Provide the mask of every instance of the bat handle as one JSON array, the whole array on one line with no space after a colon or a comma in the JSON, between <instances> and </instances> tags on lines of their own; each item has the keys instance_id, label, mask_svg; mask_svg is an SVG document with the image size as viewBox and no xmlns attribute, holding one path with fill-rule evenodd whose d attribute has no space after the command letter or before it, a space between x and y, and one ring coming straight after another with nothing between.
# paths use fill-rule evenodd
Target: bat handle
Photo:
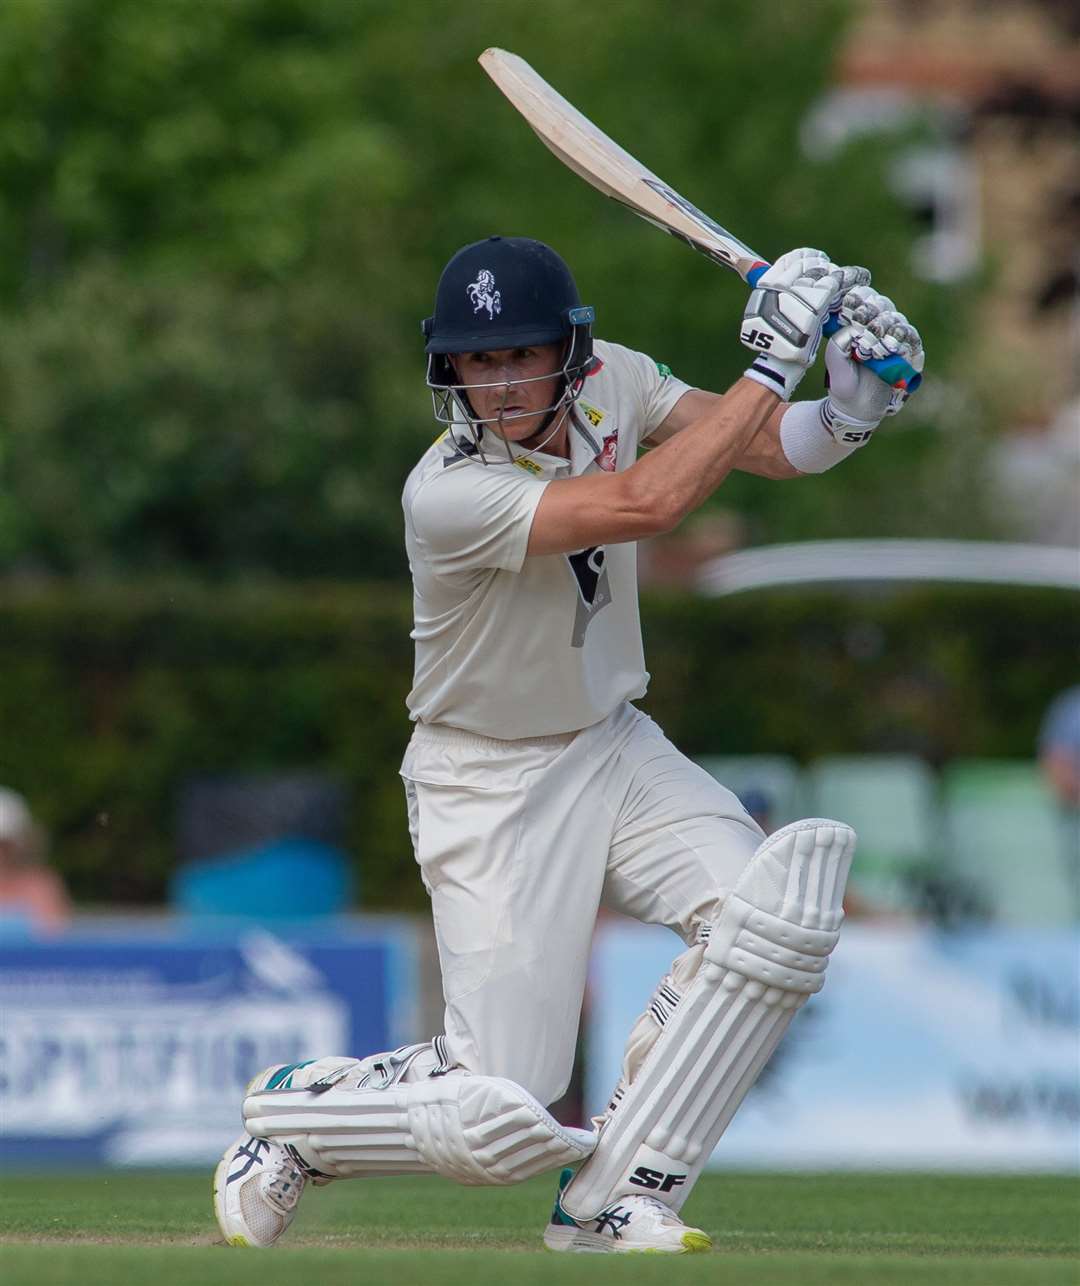
<instances>
[{"instance_id":1,"label":"bat handle","mask_svg":"<svg viewBox=\"0 0 1080 1286\"><path fill-rule=\"evenodd\" d=\"M852 352L852 360L858 361L891 387L907 390L908 394L914 393L922 382L922 374L914 369L908 361L899 355L861 360ZM827 338L843 328L837 315L829 315L823 327L823 333Z\"/></svg>"},{"instance_id":2,"label":"bat handle","mask_svg":"<svg viewBox=\"0 0 1080 1286\"><path fill-rule=\"evenodd\" d=\"M876 358L867 360L861 363L891 387L907 389L909 394L914 392L922 382L922 374L918 372L904 359L898 355L885 358ZM770 265L759 261L745 274L746 283L753 288ZM830 316L826 321L823 328L824 334L827 338L841 329L841 324L837 316Z\"/></svg>"}]
</instances>

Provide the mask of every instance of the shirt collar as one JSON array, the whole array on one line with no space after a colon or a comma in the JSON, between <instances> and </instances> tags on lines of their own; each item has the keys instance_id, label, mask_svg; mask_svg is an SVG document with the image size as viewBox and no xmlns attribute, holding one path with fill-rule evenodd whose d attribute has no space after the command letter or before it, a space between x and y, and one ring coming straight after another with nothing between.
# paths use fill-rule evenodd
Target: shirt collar
<instances>
[{"instance_id":1,"label":"shirt collar","mask_svg":"<svg viewBox=\"0 0 1080 1286\"><path fill-rule=\"evenodd\" d=\"M497 466L509 467L512 463L507 457L507 446L510 451L513 465L533 477L554 478L561 474L579 472L573 452L570 460L540 451L530 450L514 442L504 442L494 432L480 428L480 439L490 467ZM452 427L454 439L471 442L471 435L468 425L463 421L455 421Z\"/></svg>"}]
</instances>

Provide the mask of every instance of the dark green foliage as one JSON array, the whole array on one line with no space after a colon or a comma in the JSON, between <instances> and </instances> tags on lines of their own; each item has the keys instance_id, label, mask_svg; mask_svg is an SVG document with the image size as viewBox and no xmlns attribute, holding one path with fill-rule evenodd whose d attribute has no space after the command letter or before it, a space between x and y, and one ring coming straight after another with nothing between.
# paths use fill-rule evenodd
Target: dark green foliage
<instances>
[{"instance_id":1,"label":"dark green foliage","mask_svg":"<svg viewBox=\"0 0 1080 1286\"><path fill-rule=\"evenodd\" d=\"M477 0L465 5L413 0L21 0L0 6L0 567L80 574L116 572L383 578L403 573L398 496L406 472L432 433L417 323L429 309L438 270L458 245L497 230L549 239L574 264L584 298L599 308L599 334L651 352L691 382L722 389L748 362L735 333L743 285L600 197L551 158L474 63L491 42L519 51L629 149L767 256L810 241L845 261L864 262L925 328L934 371L944 372L963 299L910 279L907 255L917 227L889 193L886 145L867 141L827 164L807 161L798 144L798 125L829 79L849 7L845 0L720 4L627 0L597 9L574 0ZM980 530L974 431L929 394L844 471L797 492L737 478L722 500L746 514L754 539L840 534L968 533Z\"/></svg>"},{"instance_id":2,"label":"dark green foliage","mask_svg":"<svg viewBox=\"0 0 1080 1286\"><path fill-rule=\"evenodd\" d=\"M173 859L172 838L176 790L185 779L205 773L317 768L337 775L348 784L352 801L349 839L367 906L421 905L424 897L412 863L397 767L409 732L403 705L411 677L410 596L400 588L314 585L215 592L186 585L96 590L68 587L5 592L0 645L0 781L25 791L54 834L54 858L81 900L133 902L161 898ZM784 752L805 760L827 752L908 750L938 763L958 755L1031 757L1039 718L1052 696L1075 680L1076 598L1063 592L943 588L863 597L787 592L711 600L652 597L643 604L647 655L654 676L646 707L687 754Z\"/></svg>"}]
</instances>

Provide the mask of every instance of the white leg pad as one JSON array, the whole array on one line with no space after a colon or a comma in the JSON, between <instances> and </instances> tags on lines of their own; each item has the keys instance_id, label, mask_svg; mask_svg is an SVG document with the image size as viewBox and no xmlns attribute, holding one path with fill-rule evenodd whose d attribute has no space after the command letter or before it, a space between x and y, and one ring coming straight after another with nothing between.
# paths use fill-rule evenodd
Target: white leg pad
<instances>
[{"instance_id":1,"label":"white leg pad","mask_svg":"<svg viewBox=\"0 0 1080 1286\"><path fill-rule=\"evenodd\" d=\"M266 1090L248 1095L243 1106L245 1128L254 1136L293 1146L308 1165L331 1178L386 1176L407 1173L436 1173L468 1185L512 1184L561 1166L578 1164L590 1154L596 1138L593 1132L561 1126L528 1092L510 1080L455 1071L415 1082L351 1089L330 1088Z\"/></svg>"},{"instance_id":2,"label":"white leg pad","mask_svg":"<svg viewBox=\"0 0 1080 1286\"><path fill-rule=\"evenodd\" d=\"M562 1208L576 1220L592 1219L616 1199L635 1193L655 1196L678 1211L734 1113L782 1037L797 1009L823 985L825 969L843 918L842 899L855 845L855 833L843 823L809 818L781 829L763 842L729 896L711 930L699 970L667 1018L656 1041L602 1123L597 1147L561 1195Z\"/></svg>"}]
</instances>

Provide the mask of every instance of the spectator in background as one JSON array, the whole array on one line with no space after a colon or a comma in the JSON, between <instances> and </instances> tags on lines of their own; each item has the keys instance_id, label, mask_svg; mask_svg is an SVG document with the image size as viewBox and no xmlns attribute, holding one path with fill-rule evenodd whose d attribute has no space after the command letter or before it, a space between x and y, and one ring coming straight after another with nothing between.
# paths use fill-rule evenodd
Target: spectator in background
<instances>
[{"instance_id":1,"label":"spectator in background","mask_svg":"<svg viewBox=\"0 0 1080 1286\"><path fill-rule=\"evenodd\" d=\"M778 826L773 817L773 801L765 791L756 787L749 787L736 792L740 802L752 818L761 828L766 835L771 834ZM907 918L890 910L882 911L874 907L873 903L862 896L856 887L849 883L843 902L843 909L848 917L867 917L874 916L899 919ZM853 873L853 878L857 878L857 868Z\"/></svg>"},{"instance_id":2,"label":"spectator in background","mask_svg":"<svg viewBox=\"0 0 1080 1286\"><path fill-rule=\"evenodd\" d=\"M776 828L772 823L772 804L770 799L764 791L756 788L748 788L737 793L740 802L749 814L767 836Z\"/></svg>"},{"instance_id":3,"label":"spectator in background","mask_svg":"<svg viewBox=\"0 0 1080 1286\"><path fill-rule=\"evenodd\" d=\"M71 909L66 888L57 873L44 864L45 836L40 826L35 822L25 799L15 791L0 786L0 934L15 929L22 933L54 933L64 928L70 919Z\"/></svg>"},{"instance_id":4,"label":"spectator in background","mask_svg":"<svg viewBox=\"0 0 1080 1286\"><path fill-rule=\"evenodd\" d=\"M1063 855L1069 880L1074 896L1074 909L1080 915L1080 684L1061 693L1050 705L1043 719L1038 738L1038 757L1043 774L1061 808Z\"/></svg>"},{"instance_id":5,"label":"spectator in background","mask_svg":"<svg viewBox=\"0 0 1080 1286\"><path fill-rule=\"evenodd\" d=\"M1052 702L1043 719L1038 738L1039 761L1045 777L1059 802L1075 811L1080 805L1080 684L1063 692Z\"/></svg>"}]
</instances>

